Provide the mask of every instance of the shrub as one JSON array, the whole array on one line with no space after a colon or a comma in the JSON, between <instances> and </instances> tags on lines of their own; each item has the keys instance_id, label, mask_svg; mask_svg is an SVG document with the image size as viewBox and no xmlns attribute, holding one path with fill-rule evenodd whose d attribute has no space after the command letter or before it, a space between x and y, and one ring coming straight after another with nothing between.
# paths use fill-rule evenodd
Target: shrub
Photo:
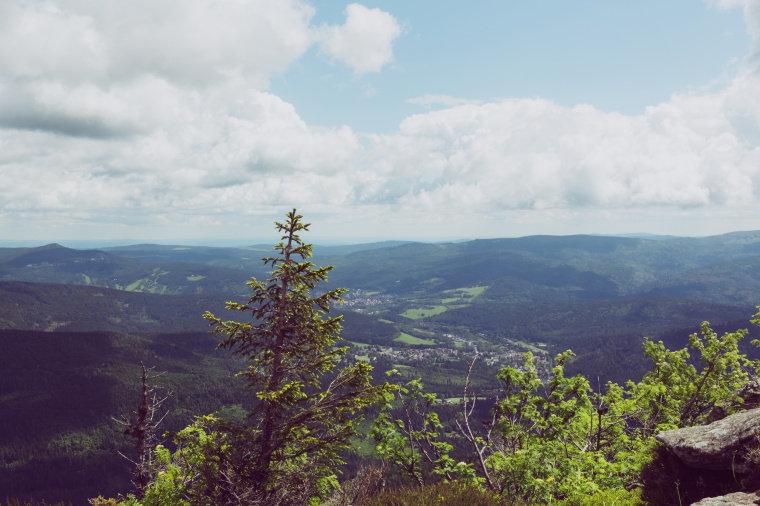
<instances>
[{"instance_id":1,"label":"shrub","mask_svg":"<svg viewBox=\"0 0 760 506\"><path fill-rule=\"evenodd\" d=\"M645 504L641 498L641 491L637 489L629 491L622 489L617 489L613 490L604 490L592 495L573 497L555 503L559 506L642 506Z\"/></svg>"},{"instance_id":2,"label":"shrub","mask_svg":"<svg viewBox=\"0 0 760 506\"><path fill-rule=\"evenodd\" d=\"M490 494L473 486L457 482L440 482L431 486L410 488L384 492L364 503L360 506L498 506L502 504Z\"/></svg>"}]
</instances>

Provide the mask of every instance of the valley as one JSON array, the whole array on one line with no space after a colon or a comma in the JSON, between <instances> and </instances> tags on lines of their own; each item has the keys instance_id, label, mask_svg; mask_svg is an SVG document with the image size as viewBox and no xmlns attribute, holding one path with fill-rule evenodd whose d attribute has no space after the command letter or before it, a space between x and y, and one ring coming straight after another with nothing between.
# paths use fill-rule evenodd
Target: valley
<instances>
[{"instance_id":1,"label":"valley","mask_svg":"<svg viewBox=\"0 0 760 506\"><path fill-rule=\"evenodd\" d=\"M640 379L648 365L641 352L644 337L664 341L671 349L682 347L704 319L720 331L746 327L760 300L760 232L744 232L715 237L651 239L591 236L543 236L436 244L400 242L338 247L315 247L315 265L334 265L327 288L346 287L348 291L332 313L343 315L342 345L350 346L345 360L370 362L379 382L386 371L396 369L404 379L422 378L426 389L453 403L461 395L468 364L477 356L471 384L484 397L495 395L495 376L501 367L521 365L523 352L534 353L538 374L548 376L554 355L571 348L577 356L567 367L568 373L582 373L596 385ZM222 248L146 245L78 251L53 244L41 247L0 249L0 344L2 348L0 410L0 495L80 499L90 493L87 480L71 474L73 468L96 477L102 494L126 489L128 464L115 453L129 444L111 419L129 412L135 401L140 363L166 373L160 385L174 392L165 429L176 430L191 422L194 415L221 410L233 416L247 406L235 373L244 366L237 358L217 349L202 314L207 310L223 316L226 301L247 301L247 279L268 277L261 258L270 254L268 247ZM756 348L746 347L743 351L757 357ZM759 337L755 326L746 341Z\"/></svg>"}]
</instances>

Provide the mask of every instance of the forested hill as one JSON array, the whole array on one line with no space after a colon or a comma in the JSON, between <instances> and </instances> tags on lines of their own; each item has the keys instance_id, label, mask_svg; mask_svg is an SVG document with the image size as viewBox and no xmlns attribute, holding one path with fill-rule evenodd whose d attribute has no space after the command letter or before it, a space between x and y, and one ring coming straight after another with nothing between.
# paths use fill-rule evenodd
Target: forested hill
<instances>
[{"instance_id":1,"label":"forested hill","mask_svg":"<svg viewBox=\"0 0 760 506\"><path fill-rule=\"evenodd\" d=\"M629 296L670 290L675 294L680 287L689 286L696 297L713 302L727 302L754 305L753 294L758 278L755 274L760 265L760 231L734 233L704 238L685 238L661 240L581 235L575 236L533 236L514 239L494 239L442 244L408 244L389 249L378 249L329 258L337 267L330 280L337 285L408 292L423 289L432 290L479 284L495 287L501 279L511 285L507 289L515 299L536 288L562 289L569 296ZM718 285L724 280L737 284L738 291L747 290L746 297L740 301ZM740 259L744 267L738 273L730 267ZM707 288L701 294L697 294L699 286ZM720 265L726 265L729 269L720 271ZM699 275L711 271L712 276Z\"/></svg>"},{"instance_id":2,"label":"forested hill","mask_svg":"<svg viewBox=\"0 0 760 506\"><path fill-rule=\"evenodd\" d=\"M481 354L472 381L480 391L493 391L497 368L514 363L524 351L532 351L545 374L552 355L571 348L577 355L567 371L584 373L596 385L640 379L649 365L641 350L644 336L663 341L672 349L682 348L703 319L722 331L746 327L760 300L760 232L740 232L716 237L659 239L592 236L541 236L434 244L401 242L343 246L315 247L315 265L334 265L326 287L348 287L344 305L333 306L333 314L344 314L342 337L352 346L345 360L369 361L379 368L398 368L406 380L423 377L426 389L447 398L460 395L467 361L477 353ZM84 498L90 493L124 489L127 468L116 454L115 431L111 418L133 408L128 397L136 388L139 363L169 372L166 384L179 393L173 400L171 425L179 426L195 414L207 413L224 405L228 411L240 409L231 390L238 366L225 351L213 352L216 342L201 315L208 310L223 318L245 319L245 315L225 312L226 300L246 301L250 276L263 280L270 274L260 258L272 255L271 245L236 248L142 245L96 250L77 250L54 244L33 248L0 248L0 326L5 374L0 385L0 411L16 415L4 420L0 448L0 464L7 472L0 480L0 498L9 494L49 499ZM92 470L109 469L89 489L66 474L73 464ZM56 409L63 421L43 419ZM107 483L111 476L119 477L121 485ZM206 377L214 380L206 392ZM65 482L40 476L60 476ZM25 433L26 426L40 434Z\"/></svg>"},{"instance_id":3,"label":"forested hill","mask_svg":"<svg viewBox=\"0 0 760 506\"><path fill-rule=\"evenodd\" d=\"M98 250L75 250L55 244L34 248L0 249L0 281L20 281L106 287L120 290L164 294L222 293L240 294L245 292L245 286L241 284L241 264L236 268L200 263L185 262L181 260L146 260L123 257ZM261 273L261 265L257 258L255 273Z\"/></svg>"},{"instance_id":4,"label":"forested hill","mask_svg":"<svg viewBox=\"0 0 760 506\"><path fill-rule=\"evenodd\" d=\"M200 317L205 310L222 311L226 301L231 298L228 294L175 295L171 296L148 293L133 292L90 286L10 281L0 281L0 329L8 329L79 332L93 331L138 332L183 331L205 331L208 324Z\"/></svg>"},{"instance_id":5,"label":"forested hill","mask_svg":"<svg viewBox=\"0 0 760 506\"><path fill-rule=\"evenodd\" d=\"M363 312L360 325L353 316L347 322L355 339L371 343L388 341L388 325L395 325L397 335L415 330L407 327L415 321L437 333L457 328L486 334L493 342L505 338L583 348L583 343L604 335L636 336L631 347L638 346L641 337L697 324L702 319L723 322L742 320L760 301L760 231L701 238L654 239L581 235L569 236L535 236L438 244L394 242L343 246L315 246L315 264L334 265L328 286L349 287L350 313ZM248 290L244 283L253 276L264 280L268 271L260 259L271 254L271 246L232 248L150 245L145 244L100 250L76 250L53 244L36 248L0 248L0 327L45 330L76 330L147 331L202 330L204 323L199 316L207 309L218 312L226 300L244 300ZM376 337L370 329L383 329Z\"/></svg>"},{"instance_id":6,"label":"forested hill","mask_svg":"<svg viewBox=\"0 0 760 506\"><path fill-rule=\"evenodd\" d=\"M476 334L498 348L507 341L544 344L549 353L573 348L580 356L576 364L584 370L616 380L642 375L641 367L619 368L611 357L639 355L643 335L657 339L676 329L694 328L704 318L716 324L746 320L760 300L760 231L701 238L651 238L578 235L570 236L539 236L446 243L393 242L340 246L315 246L314 264L334 266L328 286L349 288L347 307L336 308L346 314L345 338L366 344L453 345L445 335ZM52 244L35 248L0 248L0 328L57 331L105 330L123 332L205 330L201 314L206 310L220 312L226 300L244 300L249 289L244 284L252 276L265 280L269 271L260 260L273 253L270 245L224 248L145 244L98 250L76 250Z\"/></svg>"},{"instance_id":7,"label":"forested hill","mask_svg":"<svg viewBox=\"0 0 760 506\"><path fill-rule=\"evenodd\" d=\"M534 236L512 239L495 239L439 244L393 242L364 245L315 247L315 263L336 265L329 279L333 285L400 293L441 290L476 285L487 285L492 299L503 298L503 291L508 290L512 299L535 299L561 292L567 297L664 296L752 306L760 279L760 231L735 233L703 238L678 238L666 240L581 235L573 236ZM0 248L0 281L19 281L99 286L129 291L170 294L217 293L246 294L241 281L253 276L264 277L268 274L260 259L271 254L271 247L221 248L178 246L140 245L100 250L75 250L52 244L37 248ZM499 289L502 279L506 288Z\"/></svg>"},{"instance_id":8,"label":"forested hill","mask_svg":"<svg viewBox=\"0 0 760 506\"><path fill-rule=\"evenodd\" d=\"M233 376L243 366L227 353L213 353L217 340L206 332L132 335L107 332L43 332L0 330L0 370L4 371L0 377L0 436L0 504L8 497L46 499L49 505L63 499L81 505L98 493L115 495L119 492L129 490L129 463L116 452L130 454L132 442L111 418L130 417L138 402L141 364L155 367L156 373L164 373L155 382L163 386L162 395L173 391L163 429L177 431L188 423L199 413L207 413L242 402L242 384Z\"/></svg>"}]
</instances>

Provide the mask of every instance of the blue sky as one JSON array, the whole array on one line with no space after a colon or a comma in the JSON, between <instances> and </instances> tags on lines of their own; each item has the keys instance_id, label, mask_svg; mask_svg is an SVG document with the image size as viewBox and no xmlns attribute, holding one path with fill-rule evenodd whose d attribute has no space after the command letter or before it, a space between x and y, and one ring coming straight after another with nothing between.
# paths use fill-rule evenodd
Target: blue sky
<instances>
[{"instance_id":1,"label":"blue sky","mask_svg":"<svg viewBox=\"0 0 760 506\"><path fill-rule=\"evenodd\" d=\"M408 100L427 95L443 95L471 100L492 101L507 98L543 97L568 107L583 102L605 110L638 115L648 106L669 100L670 94L724 85L727 78L735 73L739 61L746 56L750 41L745 28L741 9L719 9L694 0L623 2L604 1L572 2L553 0L538 3L485 0L474 5L459 1L395 1L366 4L393 12L405 32L394 42L394 60L381 72L356 77L348 67L327 64L316 49L272 81L272 91L295 105L302 118L311 123L330 126L347 124L366 132L392 132L405 117L425 110ZM345 6L336 2L322 2L314 18L317 23L341 23Z\"/></svg>"},{"instance_id":2,"label":"blue sky","mask_svg":"<svg viewBox=\"0 0 760 506\"><path fill-rule=\"evenodd\" d=\"M270 240L273 221L295 206L312 222L314 242L359 242L381 239L439 240L548 234L642 232L681 235L707 235L760 228L760 0L584 1L389 1L357 3L293 0L142 0L94 3L83 0L11 0L0 5L0 239L25 243L122 240L224 244Z\"/></svg>"}]
</instances>

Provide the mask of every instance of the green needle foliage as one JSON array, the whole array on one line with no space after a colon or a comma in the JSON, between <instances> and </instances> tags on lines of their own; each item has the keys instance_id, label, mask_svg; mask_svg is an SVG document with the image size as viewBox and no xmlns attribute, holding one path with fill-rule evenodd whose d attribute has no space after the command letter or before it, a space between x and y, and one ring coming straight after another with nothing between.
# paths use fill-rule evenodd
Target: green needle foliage
<instances>
[{"instance_id":1,"label":"green needle foliage","mask_svg":"<svg viewBox=\"0 0 760 506\"><path fill-rule=\"evenodd\" d=\"M227 309L248 314L251 320L243 322L223 320L208 312L204 316L213 328L212 332L224 337L219 346L248 360L248 368L240 373L254 398L245 424L236 424L213 415L198 418L195 424L180 432L175 440L180 449L171 457L164 451L157 452L164 460L157 470L154 485L141 504L167 504L216 505L231 504L300 505L319 502L338 483L334 471L341 462L339 453L348 447L366 408L376 403L386 401L392 390L390 385L371 386L371 366L360 361L335 370L348 348L335 346L341 329L341 317L328 317L330 305L339 301L344 289L336 289L319 294L315 292L318 284L326 280L331 267L316 268L308 259L312 254L312 246L303 242L298 234L309 229L294 209L276 228L282 235L281 242L275 246L276 256L264 259L265 264L272 267L271 275L265 283L254 278L247 282L253 293L246 304L228 302ZM322 380L327 374L333 379L323 387Z\"/></svg>"}]
</instances>

